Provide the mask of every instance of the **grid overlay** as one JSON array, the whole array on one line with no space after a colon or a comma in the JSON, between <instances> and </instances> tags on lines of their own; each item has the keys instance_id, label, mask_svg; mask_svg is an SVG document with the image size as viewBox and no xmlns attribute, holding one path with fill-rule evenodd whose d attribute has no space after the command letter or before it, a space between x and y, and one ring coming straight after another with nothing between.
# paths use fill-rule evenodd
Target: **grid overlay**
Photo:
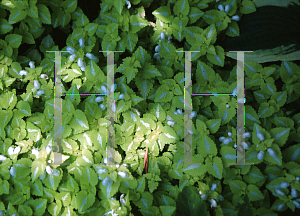
<instances>
[{"instance_id":1,"label":"grid overlay","mask_svg":"<svg viewBox=\"0 0 300 216\"><path fill-rule=\"evenodd\" d=\"M61 52L69 52L67 51L46 51L49 52L55 52L55 75L54 98L54 146L53 150L54 154L54 162L47 165L70 165L70 163L62 163L62 102L61 95L72 96L78 95L82 96L99 95L107 96L107 120L108 120L106 129L107 133L107 153L108 165L115 165L115 135L114 124L115 114L111 107L115 105L114 90L114 52L124 52L122 51L98 51L101 52L108 52L107 59L107 94L87 93L78 94L62 93L61 78ZM190 117L192 110L192 100L191 96L211 96L226 95L233 96L232 93L226 94L227 93L215 94L206 93L200 94L192 94L191 89L192 89L191 70L191 52L201 52L199 51L175 51L178 52L185 52L185 75L184 98L184 161L182 166L189 165L202 165L200 164L192 164L192 135L187 131L192 131L192 121ZM245 163L245 150L242 146L242 136L245 132L244 125L244 102L238 101L237 104L237 138L236 159L236 163L229 163L229 165L254 165L250 163ZM254 52L252 51L231 51L233 52L237 52L237 98L245 98L244 71L244 52ZM237 159L243 156L244 159ZM61 104L60 108L56 105ZM99 163L102 165L107 165L103 163ZM191 100L191 104L187 103ZM57 107L57 113L55 111Z\"/></svg>"}]
</instances>

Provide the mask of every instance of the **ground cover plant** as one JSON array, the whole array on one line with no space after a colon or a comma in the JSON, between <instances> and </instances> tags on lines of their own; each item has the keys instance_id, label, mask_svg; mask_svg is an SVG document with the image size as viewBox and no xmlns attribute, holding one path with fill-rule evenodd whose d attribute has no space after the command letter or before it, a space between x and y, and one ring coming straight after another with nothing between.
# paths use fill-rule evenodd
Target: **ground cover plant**
<instances>
[{"instance_id":1,"label":"ground cover plant","mask_svg":"<svg viewBox=\"0 0 300 216\"><path fill-rule=\"evenodd\" d=\"M184 159L184 109L185 53L176 51L200 51L191 53L193 93L237 93L237 61L227 57L226 52L217 40L220 36L233 37L239 36L239 22L245 15L256 12L256 5L250 0L167 0L156 2L152 0L113 1L109 0L99 1L56 0L52 1L38 0L3 0L0 5L0 215L53 215L57 216L74 215L222 215L263 215L298 214L300 206L300 116L299 112L300 66L295 62L287 60L268 64L245 61L245 122L245 162L254 165L228 166L236 161L236 110L237 98L228 96L192 97L192 104L192 142L193 162L202 165L180 166ZM54 55L50 51L62 51L61 58L62 89L64 93L74 95L62 97L62 150L63 162L71 165L46 165L54 160L54 111L59 112L60 106L54 103ZM107 109L115 111L115 166L108 165L106 139ZM124 51L114 53L115 65L115 85L107 86L107 53L98 51ZM115 104L107 108L107 96L73 96L78 93L105 93L114 90ZM147 168L143 167L146 149L148 161Z\"/></svg>"}]
</instances>

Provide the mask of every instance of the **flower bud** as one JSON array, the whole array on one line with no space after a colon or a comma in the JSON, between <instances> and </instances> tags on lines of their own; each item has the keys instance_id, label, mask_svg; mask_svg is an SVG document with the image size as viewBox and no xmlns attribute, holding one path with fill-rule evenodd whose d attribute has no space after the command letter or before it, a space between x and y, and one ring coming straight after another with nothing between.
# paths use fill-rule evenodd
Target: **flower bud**
<instances>
[{"instance_id":1,"label":"flower bud","mask_svg":"<svg viewBox=\"0 0 300 216\"><path fill-rule=\"evenodd\" d=\"M218 8L220 11L224 11L224 7L221 3L219 6L218 4Z\"/></svg>"},{"instance_id":2,"label":"flower bud","mask_svg":"<svg viewBox=\"0 0 300 216\"><path fill-rule=\"evenodd\" d=\"M73 54L69 56L69 61L73 62L77 56L76 54Z\"/></svg>"},{"instance_id":3,"label":"flower bud","mask_svg":"<svg viewBox=\"0 0 300 216\"><path fill-rule=\"evenodd\" d=\"M155 48L155 52L159 52L160 48L160 45L157 45Z\"/></svg>"},{"instance_id":4,"label":"flower bud","mask_svg":"<svg viewBox=\"0 0 300 216\"><path fill-rule=\"evenodd\" d=\"M211 191L215 191L217 189L217 185L214 183L213 185L212 183Z\"/></svg>"},{"instance_id":5,"label":"flower bud","mask_svg":"<svg viewBox=\"0 0 300 216\"><path fill-rule=\"evenodd\" d=\"M237 15L233 15L235 16L232 16L232 20L239 21L240 19L241 18Z\"/></svg>"},{"instance_id":6,"label":"flower bud","mask_svg":"<svg viewBox=\"0 0 300 216\"><path fill-rule=\"evenodd\" d=\"M39 89L40 88L40 84L39 84L38 80L34 80L34 87L35 89Z\"/></svg>"},{"instance_id":7,"label":"flower bud","mask_svg":"<svg viewBox=\"0 0 300 216\"><path fill-rule=\"evenodd\" d=\"M41 90L37 91L36 95L38 96L42 96L40 95L44 94L44 90Z\"/></svg>"},{"instance_id":8,"label":"flower bud","mask_svg":"<svg viewBox=\"0 0 300 216\"><path fill-rule=\"evenodd\" d=\"M19 75L24 76L22 75L26 76L27 75L27 71L23 70L22 69L19 73Z\"/></svg>"},{"instance_id":9,"label":"flower bud","mask_svg":"<svg viewBox=\"0 0 300 216\"><path fill-rule=\"evenodd\" d=\"M228 136L231 137L232 135L232 133L230 132L228 132Z\"/></svg>"},{"instance_id":10,"label":"flower bud","mask_svg":"<svg viewBox=\"0 0 300 216\"><path fill-rule=\"evenodd\" d=\"M257 159L260 160L262 160L264 155L264 152L263 151L259 151L257 155Z\"/></svg>"},{"instance_id":11,"label":"flower bud","mask_svg":"<svg viewBox=\"0 0 300 216\"><path fill-rule=\"evenodd\" d=\"M226 108L229 108L230 107L229 104L226 104Z\"/></svg>"},{"instance_id":12,"label":"flower bud","mask_svg":"<svg viewBox=\"0 0 300 216\"><path fill-rule=\"evenodd\" d=\"M36 64L32 61L30 61L29 64L30 68L33 69L35 68L35 65L33 64Z\"/></svg>"},{"instance_id":13,"label":"flower bud","mask_svg":"<svg viewBox=\"0 0 300 216\"><path fill-rule=\"evenodd\" d=\"M291 195L293 198L297 198L298 194L299 193L295 190L297 189L291 188Z\"/></svg>"},{"instance_id":14,"label":"flower bud","mask_svg":"<svg viewBox=\"0 0 300 216\"><path fill-rule=\"evenodd\" d=\"M76 50L70 46L69 46L65 49L71 54L73 54Z\"/></svg>"},{"instance_id":15,"label":"flower bud","mask_svg":"<svg viewBox=\"0 0 300 216\"><path fill-rule=\"evenodd\" d=\"M219 141L222 142L227 138L223 136L221 137L219 137Z\"/></svg>"},{"instance_id":16,"label":"flower bud","mask_svg":"<svg viewBox=\"0 0 300 216\"><path fill-rule=\"evenodd\" d=\"M102 85L101 88L102 92L107 93L107 88L106 87Z\"/></svg>"},{"instance_id":17,"label":"flower bud","mask_svg":"<svg viewBox=\"0 0 300 216\"><path fill-rule=\"evenodd\" d=\"M80 57L77 61L78 67L83 67L83 62L81 58Z\"/></svg>"},{"instance_id":18,"label":"flower bud","mask_svg":"<svg viewBox=\"0 0 300 216\"><path fill-rule=\"evenodd\" d=\"M232 7L228 4L226 5L225 6L225 10L224 10L227 14L231 8Z\"/></svg>"},{"instance_id":19,"label":"flower bud","mask_svg":"<svg viewBox=\"0 0 300 216\"><path fill-rule=\"evenodd\" d=\"M211 206L212 207L217 207L217 204L215 200L213 199L210 200Z\"/></svg>"},{"instance_id":20,"label":"flower bud","mask_svg":"<svg viewBox=\"0 0 300 216\"><path fill-rule=\"evenodd\" d=\"M280 187L283 188L287 188L289 186L289 182L281 182Z\"/></svg>"},{"instance_id":21,"label":"flower bud","mask_svg":"<svg viewBox=\"0 0 300 216\"><path fill-rule=\"evenodd\" d=\"M85 39L81 38L79 40L79 46L82 48L84 48L84 40Z\"/></svg>"},{"instance_id":22,"label":"flower bud","mask_svg":"<svg viewBox=\"0 0 300 216\"><path fill-rule=\"evenodd\" d=\"M99 96L95 98L96 103L97 102L100 102L104 101L104 97Z\"/></svg>"},{"instance_id":23,"label":"flower bud","mask_svg":"<svg viewBox=\"0 0 300 216\"><path fill-rule=\"evenodd\" d=\"M277 210L280 211L284 208L284 203L282 203L277 206Z\"/></svg>"},{"instance_id":24,"label":"flower bud","mask_svg":"<svg viewBox=\"0 0 300 216\"><path fill-rule=\"evenodd\" d=\"M164 40L165 38L165 33L163 32L160 33L161 40Z\"/></svg>"},{"instance_id":25,"label":"flower bud","mask_svg":"<svg viewBox=\"0 0 300 216\"><path fill-rule=\"evenodd\" d=\"M119 99L124 99L124 93L121 93L118 98Z\"/></svg>"},{"instance_id":26,"label":"flower bud","mask_svg":"<svg viewBox=\"0 0 300 216\"><path fill-rule=\"evenodd\" d=\"M48 76L46 74L42 74L41 73L40 78L47 79L48 79Z\"/></svg>"}]
</instances>

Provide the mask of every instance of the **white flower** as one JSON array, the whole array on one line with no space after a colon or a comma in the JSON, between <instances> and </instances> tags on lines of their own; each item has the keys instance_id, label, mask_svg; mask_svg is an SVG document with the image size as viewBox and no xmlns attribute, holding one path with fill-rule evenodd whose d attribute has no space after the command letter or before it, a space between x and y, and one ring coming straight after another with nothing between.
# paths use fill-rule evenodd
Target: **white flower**
<instances>
[{"instance_id":1,"label":"white flower","mask_svg":"<svg viewBox=\"0 0 300 216\"><path fill-rule=\"evenodd\" d=\"M107 172L107 170L103 168L99 168L97 171L97 172L99 175Z\"/></svg>"},{"instance_id":2,"label":"white flower","mask_svg":"<svg viewBox=\"0 0 300 216\"><path fill-rule=\"evenodd\" d=\"M295 198L298 196L298 192L295 190L297 189L291 188L291 195L294 199Z\"/></svg>"},{"instance_id":3,"label":"white flower","mask_svg":"<svg viewBox=\"0 0 300 216\"><path fill-rule=\"evenodd\" d=\"M8 150L9 157L10 156L14 154L14 148L13 147L9 147Z\"/></svg>"},{"instance_id":4,"label":"white flower","mask_svg":"<svg viewBox=\"0 0 300 216\"><path fill-rule=\"evenodd\" d=\"M41 73L40 78L47 79L48 79L48 76L46 74L42 74Z\"/></svg>"},{"instance_id":5,"label":"white flower","mask_svg":"<svg viewBox=\"0 0 300 216\"><path fill-rule=\"evenodd\" d=\"M277 208L278 211L282 210L284 206L284 203L282 203L278 205Z\"/></svg>"},{"instance_id":6,"label":"white flower","mask_svg":"<svg viewBox=\"0 0 300 216\"><path fill-rule=\"evenodd\" d=\"M163 32L160 33L161 40L164 40L165 38L165 33Z\"/></svg>"},{"instance_id":7,"label":"white flower","mask_svg":"<svg viewBox=\"0 0 300 216\"><path fill-rule=\"evenodd\" d=\"M130 9L131 7L131 3L128 1L126 1L127 9Z\"/></svg>"},{"instance_id":8,"label":"white flower","mask_svg":"<svg viewBox=\"0 0 300 216\"><path fill-rule=\"evenodd\" d=\"M219 141L222 142L227 138L223 136L219 138Z\"/></svg>"},{"instance_id":9,"label":"white flower","mask_svg":"<svg viewBox=\"0 0 300 216\"><path fill-rule=\"evenodd\" d=\"M0 161L3 162L6 158L4 155L0 155Z\"/></svg>"},{"instance_id":10,"label":"white flower","mask_svg":"<svg viewBox=\"0 0 300 216\"><path fill-rule=\"evenodd\" d=\"M105 110L106 106L102 104L100 104L99 107L103 110Z\"/></svg>"},{"instance_id":11,"label":"white flower","mask_svg":"<svg viewBox=\"0 0 300 216\"><path fill-rule=\"evenodd\" d=\"M36 95L38 96L42 96L40 95L44 94L44 90L41 90L37 91Z\"/></svg>"},{"instance_id":12,"label":"white flower","mask_svg":"<svg viewBox=\"0 0 300 216\"><path fill-rule=\"evenodd\" d=\"M69 56L69 61L72 61L70 62L74 61L77 56L76 54L73 54Z\"/></svg>"},{"instance_id":13,"label":"white flower","mask_svg":"<svg viewBox=\"0 0 300 216\"><path fill-rule=\"evenodd\" d=\"M35 89L39 89L40 88L40 84L39 84L38 80L34 80L34 87Z\"/></svg>"},{"instance_id":14,"label":"white flower","mask_svg":"<svg viewBox=\"0 0 300 216\"><path fill-rule=\"evenodd\" d=\"M120 177L124 178L128 177L127 173L122 171L119 171L118 174Z\"/></svg>"},{"instance_id":15,"label":"white flower","mask_svg":"<svg viewBox=\"0 0 300 216\"><path fill-rule=\"evenodd\" d=\"M26 76L28 72L24 70L21 70L19 73L19 75L24 76L22 75Z\"/></svg>"},{"instance_id":16,"label":"white flower","mask_svg":"<svg viewBox=\"0 0 300 216\"><path fill-rule=\"evenodd\" d=\"M118 98L119 99L124 99L124 93L121 93Z\"/></svg>"},{"instance_id":17,"label":"white flower","mask_svg":"<svg viewBox=\"0 0 300 216\"><path fill-rule=\"evenodd\" d=\"M237 21L241 20L239 19L241 18L237 15L234 15L234 17L233 15L231 19Z\"/></svg>"},{"instance_id":18,"label":"white flower","mask_svg":"<svg viewBox=\"0 0 300 216\"><path fill-rule=\"evenodd\" d=\"M32 148L32 152L31 150L32 154L34 154L38 160L39 156L39 150L35 148L33 150Z\"/></svg>"},{"instance_id":19,"label":"white flower","mask_svg":"<svg viewBox=\"0 0 300 216\"><path fill-rule=\"evenodd\" d=\"M155 48L155 52L159 52L160 48L160 45L157 45Z\"/></svg>"},{"instance_id":20,"label":"white flower","mask_svg":"<svg viewBox=\"0 0 300 216\"><path fill-rule=\"evenodd\" d=\"M33 69L35 68L35 65L33 64L36 64L32 61L30 61L29 64L30 68Z\"/></svg>"},{"instance_id":21,"label":"white flower","mask_svg":"<svg viewBox=\"0 0 300 216\"><path fill-rule=\"evenodd\" d=\"M12 166L10 169L10 173L14 178L16 175L16 171L14 167Z\"/></svg>"},{"instance_id":22,"label":"white flower","mask_svg":"<svg viewBox=\"0 0 300 216\"><path fill-rule=\"evenodd\" d=\"M125 194L121 194L120 199L121 205L124 206L126 202L125 202L124 198Z\"/></svg>"},{"instance_id":23,"label":"white flower","mask_svg":"<svg viewBox=\"0 0 300 216\"><path fill-rule=\"evenodd\" d=\"M181 109L177 109L177 113L181 115L183 114Z\"/></svg>"},{"instance_id":24,"label":"white flower","mask_svg":"<svg viewBox=\"0 0 300 216\"><path fill-rule=\"evenodd\" d=\"M85 66L81 66L83 67L80 67L81 71L85 71L86 67Z\"/></svg>"},{"instance_id":25,"label":"white flower","mask_svg":"<svg viewBox=\"0 0 300 216\"><path fill-rule=\"evenodd\" d=\"M96 103L97 102L100 102L104 101L104 97L99 96L95 98Z\"/></svg>"},{"instance_id":26,"label":"white flower","mask_svg":"<svg viewBox=\"0 0 300 216\"><path fill-rule=\"evenodd\" d=\"M191 119L195 117L196 117L197 113L196 111L192 111L190 117Z\"/></svg>"},{"instance_id":27,"label":"white flower","mask_svg":"<svg viewBox=\"0 0 300 216\"><path fill-rule=\"evenodd\" d=\"M259 151L257 155L257 159L260 160L262 160L264 155L264 152L263 151Z\"/></svg>"},{"instance_id":28,"label":"white flower","mask_svg":"<svg viewBox=\"0 0 300 216\"><path fill-rule=\"evenodd\" d=\"M83 62L81 58L80 57L77 61L77 63L79 67L83 67Z\"/></svg>"},{"instance_id":29,"label":"white flower","mask_svg":"<svg viewBox=\"0 0 300 216\"><path fill-rule=\"evenodd\" d=\"M227 4L226 6L225 4L225 12L228 13L231 8L231 5Z\"/></svg>"},{"instance_id":30,"label":"white flower","mask_svg":"<svg viewBox=\"0 0 300 216\"><path fill-rule=\"evenodd\" d=\"M84 48L84 39L82 38L79 39L79 44L81 48Z\"/></svg>"},{"instance_id":31,"label":"white flower","mask_svg":"<svg viewBox=\"0 0 300 216\"><path fill-rule=\"evenodd\" d=\"M212 207L217 207L217 204L215 200L213 199L210 200L211 206Z\"/></svg>"},{"instance_id":32,"label":"white flower","mask_svg":"<svg viewBox=\"0 0 300 216\"><path fill-rule=\"evenodd\" d=\"M119 168L120 164L118 162L116 165L116 168Z\"/></svg>"},{"instance_id":33,"label":"white flower","mask_svg":"<svg viewBox=\"0 0 300 216\"><path fill-rule=\"evenodd\" d=\"M218 8L220 11L224 11L224 7L221 3L219 6L218 4Z\"/></svg>"},{"instance_id":34,"label":"white flower","mask_svg":"<svg viewBox=\"0 0 300 216\"><path fill-rule=\"evenodd\" d=\"M19 153L21 149L20 150L20 146L17 146L14 150L14 154L18 154Z\"/></svg>"},{"instance_id":35,"label":"white flower","mask_svg":"<svg viewBox=\"0 0 300 216\"><path fill-rule=\"evenodd\" d=\"M170 126L172 126L176 123L173 121L169 121L166 123Z\"/></svg>"},{"instance_id":36,"label":"white flower","mask_svg":"<svg viewBox=\"0 0 300 216\"><path fill-rule=\"evenodd\" d=\"M217 189L217 185L214 183L213 185L212 183L211 191L215 191Z\"/></svg>"},{"instance_id":37,"label":"white flower","mask_svg":"<svg viewBox=\"0 0 300 216\"><path fill-rule=\"evenodd\" d=\"M50 175L51 175L53 171L50 166L46 166L46 172Z\"/></svg>"},{"instance_id":38,"label":"white flower","mask_svg":"<svg viewBox=\"0 0 300 216\"><path fill-rule=\"evenodd\" d=\"M104 163L107 164L107 158L108 157L104 158Z\"/></svg>"},{"instance_id":39,"label":"white flower","mask_svg":"<svg viewBox=\"0 0 300 216\"><path fill-rule=\"evenodd\" d=\"M102 92L107 93L107 88L106 87L102 85L101 88Z\"/></svg>"},{"instance_id":40,"label":"white flower","mask_svg":"<svg viewBox=\"0 0 300 216\"><path fill-rule=\"evenodd\" d=\"M52 150L52 147L48 145L45 147L47 155L49 155Z\"/></svg>"},{"instance_id":41,"label":"white flower","mask_svg":"<svg viewBox=\"0 0 300 216\"><path fill-rule=\"evenodd\" d=\"M73 54L76 50L73 48L69 46L65 49L71 54Z\"/></svg>"}]
</instances>

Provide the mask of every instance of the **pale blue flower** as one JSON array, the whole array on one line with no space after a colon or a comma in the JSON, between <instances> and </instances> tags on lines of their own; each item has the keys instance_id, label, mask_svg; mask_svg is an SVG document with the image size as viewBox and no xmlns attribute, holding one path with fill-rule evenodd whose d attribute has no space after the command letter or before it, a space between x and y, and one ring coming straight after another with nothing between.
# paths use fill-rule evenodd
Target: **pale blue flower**
<instances>
[{"instance_id":1,"label":"pale blue flower","mask_svg":"<svg viewBox=\"0 0 300 216\"><path fill-rule=\"evenodd\" d=\"M228 136L231 137L232 135L232 133L230 132L228 132Z\"/></svg>"},{"instance_id":2,"label":"pale blue flower","mask_svg":"<svg viewBox=\"0 0 300 216\"><path fill-rule=\"evenodd\" d=\"M233 15L231 19L237 21L241 20L239 19L241 18L237 15L234 15L234 17Z\"/></svg>"},{"instance_id":3,"label":"pale blue flower","mask_svg":"<svg viewBox=\"0 0 300 216\"><path fill-rule=\"evenodd\" d=\"M183 114L181 109L177 109L177 113L181 115Z\"/></svg>"},{"instance_id":4,"label":"pale blue flower","mask_svg":"<svg viewBox=\"0 0 300 216\"><path fill-rule=\"evenodd\" d=\"M85 39L81 38L79 40L79 46L82 48L84 48L84 40Z\"/></svg>"},{"instance_id":5,"label":"pale blue flower","mask_svg":"<svg viewBox=\"0 0 300 216\"><path fill-rule=\"evenodd\" d=\"M27 71L23 70L22 69L19 73L19 75L23 76L24 75L25 76L29 73Z\"/></svg>"},{"instance_id":6,"label":"pale blue flower","mask_svg":"<svg viewBox=\"0 0 300 216\"><path fill-rule=\"evenodd\" d=\"M211 206L212 207L217 207L217 204L215 200L213 199L210 200Z\"/></svg>"},{"instance_id":7,"label":"pale blue flower","mask_svg":"<svg viewBox=\"0 0 300 216\"><path fill-rule=\"evenodd\" d=\"M300 180L300 178L298 177L296 177L295 180L298 181Z\"/></svg>"},{"instance_id":8,"label":"pale blue flower","mask_svg":"<svg viewBox=\"0 0 300 216\"><path fill-rule=\"evenodd\" d=\"M102 85L101 88L102 92L107 93L107 88L106 87Z\"/></svg>"},{"instance_id":9,"label":"pale blue flower","mask_svg":"<svg viewBox=\"0 0 300 216\"><path fill-rule=\"evenodd\" d=\"M34 80L34 87L35 89L39 89L40 88L40 84L39 84L38 80Z\"/></svg>"},{"instance_id":10,"label":"pale blue flower","mask_svg":"<svg viewBox=\"0 0 300 216\"><path fill-rule=\"evenodd\" d=\"M226 6L225 4L225 10L224 10L227 14L231 8L231 5L227 4Z\"/></svg>"},{"instance_id":11,"label":"pale blue flower","mask_svg":"<svg viewBox=\"0 0 300 216\"><path fill-rule=\"evenodd\" d=\"M280 189L276 188L275 191L276 194L283 196L285 196L285 195Z\"/></svg>"},{"instance_id":12,"label":"pale blue flower","mask_svg":"<svg viewBox=\"0 0 300 216\"><path fill-rule=\"evenodd\" d=\"M257 159L260 160L262 160L264 155L264 152L263 151L259 151L257 155Z\"/></svg>"},{"instance_id":13,"label":"pale blue flower","mask_svg":"<svg viewBox=\"0 0 300 216\"><path fill-rule=\"evenodd\" d=\"M300 209L300 203L298 203L298 202L294 200L293 202L292 200L292 202L296 208Z\"/></svg>"},{"instance_id":14,"label":"pale blue flower","mask_svg":"<svg viewBox=\"0 0 300 216\"><path fill-rule=\"evenodd\" d=\"M276 156L276 152L271 148L268 148L267 151L271 157L272 157Z\"/></svg>"},{"instance_id":15,"label":"pale blue flower","mask_svg":"<svg viewBox=\"0 0 300 216\"><path fill-rule=\"evenodd\" d=\"M218 8L220 11L224 11L224 7L221 3L219 6L218 4Z\"/></svg>"},{"instance_id":16,"label":"pale blue flower","mask_svg":"<svg viewBox=\"0 0 300 216\"><path fill-rule=\"evenodd\" d=\"M260 141L264 141L264 136L262 132L257 132L256 137L257 135L257 139L258 137Z\"/></svg>"},{"instance_id":17,"label":"pale blue flower","mask_svg":"<svg viewBox=\"0 0 300 216\"><path fill-rule=\"evenodd\" d=\"M207 194L201 194L201 199L206 200L207 198Z\"/></svg>"},{"instance_id":18,"label":"pale blue flower","mask_svg":"<svg viewBox=\"0 0 300 216\"><path fill-rule=\"evenodd\" d=\"M297 198L298 194L297 190L293 188L291 188L291 195L293 198Z\"/></svg>"},{"instance_id":19,"label":"pale blue flower","mask_svg":"<svg viewBox=\"0 0 300 216\"><path fill-rule=\"evenodd\" d=\"M99 107L103 110L105 110L106 106L102 104L100 104Z\"/></svg>"},{"instance_id":20,"label":"pale blue flower","mask_svg":"<svg viewBox=\"0 0 300 216\"><path fill-rule=\"evenodd\" d=\"M77 56L76 54L73 54L69 56L69 61L73 62Z\"/></svg>"},{"instance_id":21,"label":"pale blue flower","mask_svg":"<svg viewBox=\"0 0 300 216\"><path fill-rule=\"evenodd\" d=\"M124 99L124 93L121 93L118 98L119 99Z\"/></svg>"},{"instance_id":22,"label":"pale blue flower","mask_svg":"<svg viewBox=\"0 0 300 216\"><path fill-rule=\"evenodd\" d=\"M10 169L10 174L14 177L16 177L16 171L14 167L12 166Z\"/></svg>"},{"instance_id":23,"label":"pale blue flower","mask_svg":"<svg viewBox=\"0 0 300 216\"><path fill-rule=\"evenodd\" d=\"M74 54L75 50L76 51L73 47L69 46L65 49L71 54Z\"/></svg>"},{"instance_id":24,"label":"pale blue flower","mask_svg":"<svg viewBox=\"0 0 300 216\"><path fill-rule=\"evenodd\" d=\"M217 184L213 183L215 184L212 184L211 191L215 191L217 188Z\"/></svg>"},{"instance_id":25,"label":"pale blue flower","mask_svg":"<svg viewBox=\"0 0 300 216\"><path fill-rule=\"evenodd\" d=\"M33 69L35 68L35 65L33 64L36 64L32 61L30 61L29 64L30 68Z\"/></svg>"},{"instance_id":26,"label":"pale blue flower","mask_svg":"<svg viewBox=\"0 0 300 216\"><path fill-rule=\"evenodd\" d=\"M157 45L155 48L155 52L159 52L160 48L160 45Z\"/></svg>"},{"instance_id":27,"label":"pale blue flower","mask_svg":"<svg viewBox=\"0 0 300 216\"><path fill-rule=\"evenodd\" d=\"M283 188L287 188L289 186L289 182L281 182L280 187Z\"/></svg>"},{"instance_id":28,"label":"pale blue flower","mask_svg":"<svg viewBox=\"0 0 300 216\"><path fill-rule=\"evenodd\" d=\"M128 174L127 173L123 171L119 171L118 174L119 176L123 178L127 178L128 176Z\"/></svg>"},{"instance_id":29,"label":"pale blue flower","mask_svg":"<svg viewBox=\"0 0 300 216\"><path fill-rule=\"evenodd\" d=\"M81 58L80 57L77 61L78 67L82 67L83 66L83 62Z\"/></svg>"},{"instance_id":30,"label":"pale blue flower","mask_svg":"<svg viewBox=\"0 0 300 216\"><path fill-rule=\"evenodd\" d=\"M223 136L221 137L219 137L219 141L222 142L227 138Z\"/></svg>"},{"instance_id":31,"label":"pale blue flower","mask_svg":"<svg viewBox=\"0 0 300 216\"><path fill-rule=\"evenodd\" d=\"M161 40L164 40L165 38L165 33L163 32L160 33Z\"/></svg>"},{"instance_id":32,"label":"pale blue flower","mask_svg":"<svg viewBox=\"0 0 300 216\"><path fill-rule=\"evenodd\" d=\"M37 91L36 95L38 96L42 96L40 95L44 94L44 90L41 90Z\"/></svg>"},{"instance_id":33,"label":"pale blue flower","mask_svg":"<svg viewBox=\"0 0 300 216\"><path fill-rule=\"evenodd\" d=\"M126 1L127 9L130 9L131 7L131 3L128 1Z\"/></svg>"}]
</instances>

